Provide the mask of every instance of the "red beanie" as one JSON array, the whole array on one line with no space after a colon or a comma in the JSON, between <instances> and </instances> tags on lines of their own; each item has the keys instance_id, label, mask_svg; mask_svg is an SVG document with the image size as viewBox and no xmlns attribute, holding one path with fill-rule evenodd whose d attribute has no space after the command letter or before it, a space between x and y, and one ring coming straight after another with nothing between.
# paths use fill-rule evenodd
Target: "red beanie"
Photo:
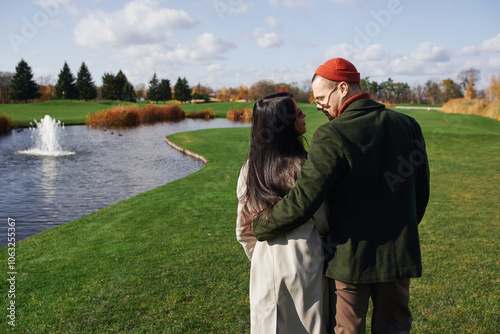
<instances>
[{"instance_id":1,"label":"red beanie","mask_svg":"<svg viewBox=\"0 0 500 334\"><path fill-rule=\"evenodd\" d=\"M335 58L327 61L322 65L319 66L315 73L316 74L329 80L338 82L342 81L349 82L360 82L360 74L352 63L342 58Z\"/></svg>"}]
</instances>

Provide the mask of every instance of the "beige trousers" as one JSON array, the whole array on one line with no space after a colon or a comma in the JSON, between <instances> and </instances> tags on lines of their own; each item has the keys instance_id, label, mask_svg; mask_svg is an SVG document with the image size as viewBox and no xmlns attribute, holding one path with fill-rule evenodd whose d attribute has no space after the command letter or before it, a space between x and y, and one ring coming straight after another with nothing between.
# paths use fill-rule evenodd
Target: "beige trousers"
<instances>
[{"instance_id":1,"label":"beige trousers","mask_svg":"<svg viewBox=\"0 0 500 334\"><path fill-rule=\"evenodd\" d=\"M370 297L372 298L373 310L371 329L372 333L394 333L401 334L410 332L412 319L408 304L409 302L409 289L410 279L398 280L400 281L366 284L349 284L338 281L335 281L336 297L336 315L331 312L331 316L335 317L336 322L335 329L335 334L365 334L366 322L366 317Z\"/></svg>"}]
</instances>

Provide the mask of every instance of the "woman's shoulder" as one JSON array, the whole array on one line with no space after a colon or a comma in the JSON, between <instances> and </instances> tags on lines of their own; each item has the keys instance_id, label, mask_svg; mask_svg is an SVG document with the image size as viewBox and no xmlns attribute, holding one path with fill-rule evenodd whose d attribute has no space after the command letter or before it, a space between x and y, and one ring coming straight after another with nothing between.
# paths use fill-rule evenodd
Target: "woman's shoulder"
<instances>
[{"instance_id":1,"label":"woman's shoulder","mask_svg":"<svg viewBox=\"0 0 500 334\"><path fill-rule=\"evenodd\" d=\"M237 192L238 198L240 198L245 194L246 190L246 183L248 171L248 161L247 159L240 169L237 186Z\"/></svg>"}]
</instances>

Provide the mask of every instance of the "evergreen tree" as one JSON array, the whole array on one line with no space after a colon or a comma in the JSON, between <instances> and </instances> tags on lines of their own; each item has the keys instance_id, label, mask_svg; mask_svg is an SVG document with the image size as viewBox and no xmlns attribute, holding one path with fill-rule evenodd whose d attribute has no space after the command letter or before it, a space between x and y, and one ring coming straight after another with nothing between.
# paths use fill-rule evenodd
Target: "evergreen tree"
<instances>
[{"instance_id":1,"label":"evergreen tree","mask_svg":"<svg viewBox=\"0 0 500 334\"><path fill-rule=\"evenodd\" d=\"M101 90L101 95L103 99L115 100L119 100L121 92L118 86L114 75L110 73L104 73L102 80L103 84Z\"/></svg>"},{"instance_id":2,"label":"evergreen tree","mask_svg":"<svg viewBox=\"0 0 500 334\"><path fill-rule=\"evenodd\" d=\"M95 99L97 96L97 91L91 75L85 63L83 62L77 75L76 86L79 93L79 99L86 100L84 101Z\"/></svg>"},{"instance_id":3,"label":"evergreen tree","mask_svg":"<svg viewBox=\"0 0 500 334\"><path fill-rule=\"evenodd\" d=\"M121 101L134 102L136 102L136 94L133 87L131 83L127 80L122 90L121 99Z\"/></svg>"},{"instance_id":4,"label":"evergreen tree","mask_svg":"<svg viewBox=\"0 0 500 334\"><path fill-rule=\"evenodd\" d=\"M172 99L172 96L170 82L168 79L162 79L160 83L158 88L159 100L162 101L167 101Z\"/></svg>"},{"instance_id":5,"label":"evergreen tree","mask_svg":"<svg viewBox=\"0 0 500 334\"><path fill-rule=\"evenodd\" d=\"M120 70L119 71L115 77L116 87L119 93L119 100L122 101L126 101L128 100L126 95L130 93L125 87L129 82L125 74ZM132 89L133 91L133 86Z\"/></svg>"},{"instance_id":6,"label":"evergreen tree","mask_svg":"<svg viewBox=\"0 0 500 334\"><path fill-rule=\"evenodd\" d=\"M175 99L180 101L183 102L187 101L191 99L191 91L187 82L186 78L181 79L180 77L179 77L174 87L174 95Z\"/></svg>"},{"instance_id":7,"label":"evergreen tree","mask_svg":"<svg viewBox=\"0 0 500 334\"><path fill-rule=\"evenodd\" d=\"M75 84L75 79L69 67L66 61L59 75L58 80L55 86L55 99L78 99L78 91Z\"/></svg>"},{"instance_id":8,"label":"evergreen tree","mask_svg":"<svg viewBox=\"0 0 500 334\"><path fill-rule=\"evenodd\" d=\"M157 78L156 73L154 73L152 80L148 83L150 84L148 89L147 96L148 100L158 102L160 97L159 90L159 82Z\"/></svg>"},{"instance_id":9,"label":"evergreen tree","mask_svg":"<svg viewBox=\"0 0 500 334\"><path fill-rule=\"evenodd\" d=\"M10 85L10 98L14 100L19 100L27 102L30 100L36 99L42 95L38 91L38 87L37 83L33 79L33 74L31 68L22 58L16 67L16 72L12 78Z\"/></svg>"}]
</instances>

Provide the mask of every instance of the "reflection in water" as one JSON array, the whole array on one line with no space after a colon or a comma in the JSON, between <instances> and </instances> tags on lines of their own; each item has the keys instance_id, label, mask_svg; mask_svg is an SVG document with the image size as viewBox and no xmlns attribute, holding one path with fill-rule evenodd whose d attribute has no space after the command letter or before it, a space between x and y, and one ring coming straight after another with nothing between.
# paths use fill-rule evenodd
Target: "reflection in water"
<instances>
[{"instance_id":1,"label":"reflection in water","mask_svg":"<svg viewBox=\"0 0 500 334\"><path fill-rule=\"evenodd\" d=\"M203 164L179 153L165 143L165 136L176 132L189 131L208 128L235 127L248 126L240 123L232 123L223 118L209 121L195 120L187 120L177 123L164 123L151 126L143 126L127 129L102 131L81 126L67 126L60 134L59 140L63 147L75 154L63 156L41 156L16 153L32 146L30 131L26 129L20 132L13 131L11 135L0 137L0 154L2 158L0 162L0 229L6 231L8 217L16 219L16 242L49 228L68 222L120 201L190 174L201 168ZM0 238L0 247L6 246L7 242L6 238Z\"/></svg>"},{"instance_id":2,"label":"reflection in water","mask_svg":"<svg viewBox=\"0 0 500 334\"><path fill-rule=\"evenodd\" d=\"M41 181L40 185L43 190L44 195L41 199L48 205L52 205L56 197L56 188L55 184L57 175L57 160L53 157L46 157L42 159L41 168Z\"/></svg>"}]
</instances>

